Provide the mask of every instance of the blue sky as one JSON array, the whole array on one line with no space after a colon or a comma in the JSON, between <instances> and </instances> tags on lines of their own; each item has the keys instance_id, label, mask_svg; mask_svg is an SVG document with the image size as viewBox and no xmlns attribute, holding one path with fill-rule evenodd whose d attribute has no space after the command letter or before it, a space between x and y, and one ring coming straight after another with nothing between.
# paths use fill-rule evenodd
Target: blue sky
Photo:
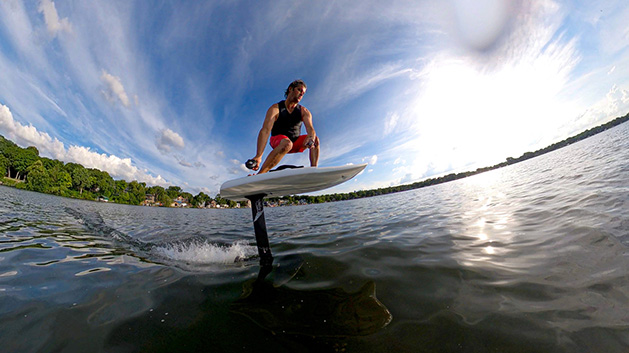
<instances>
[{"instance_id":1,"label":"blue sky","mask_svg":"<svg viewBox=\"0 0 629 353\"><path fill-rule=\"evenodd\" d=\"M296 78L305 80L309 88L302 102L312 112L314 125L322 144L320 166L369 163L367 170L351 181L325 192L343 192L409 183L437 175L491 165L548 145L629 112L629 7L625 0L586 1L514 0L386 1L102 1L0 0L0 133L24 147L34 144L41 155L108 171L116 179L145 181L150 185L177 185L194 194L203 191L214 197L223 181L248 174L243 162L255 155L256 138L268 106L280 100L287 85ZM307 153L287 156L284 163L308 165Z\"/></svg>"}]
</instances>

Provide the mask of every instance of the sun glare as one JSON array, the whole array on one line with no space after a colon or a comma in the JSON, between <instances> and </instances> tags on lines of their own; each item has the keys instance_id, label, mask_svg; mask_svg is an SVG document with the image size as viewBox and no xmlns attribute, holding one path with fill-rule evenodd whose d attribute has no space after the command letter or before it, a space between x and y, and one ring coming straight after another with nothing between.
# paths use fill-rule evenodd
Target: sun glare
<instances>
[{"instance_id":1,"label":"sun glare","mask_svg":"<svg viewBox=\"0 0 629 353\"><path fill-rule=\"evenodd\" d=\"M409 123L415 136L414 149L420 153L430 153L433 163L445 163L442 168L457 170L470 166L483 167L501 162L507 157L515 157L551 141L540 132L557 131L567 115L572 116L574 109L567 108L571 105L560 98L561 89L567 85L566 70L559 66L565 60L552 53L546 56L524 57L504 64L497 69L484 71L468 61L443 58L428 65L418 77L418 94L409 106L409 111L401 116L411 117L415 120Z\"/></svg>"}]
</instances>

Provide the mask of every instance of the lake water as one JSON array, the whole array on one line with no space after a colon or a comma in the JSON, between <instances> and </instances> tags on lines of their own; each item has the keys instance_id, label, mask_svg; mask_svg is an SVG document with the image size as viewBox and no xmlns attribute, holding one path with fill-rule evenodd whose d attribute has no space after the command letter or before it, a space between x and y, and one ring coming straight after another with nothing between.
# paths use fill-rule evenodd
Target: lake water
<instances>
[{"instance_id":1,"label":"lake water","mask_svg":"<svg viewBox=\"0 0 629 353\"><path fill-rule=\"evenodd\" d=\"M345 202L265 209L272 251L279 266L264 282L255 282L259 269L250 209L214 210L147 208L73 200L0 187L0 350L7 352L171 352L183 351L240 352L629 352L629 124L625 124L557 151L518 164L457 181L407 192ZM297 253L304 263L292 280L290 275L299 268L290 261ZM248 300L256 283L267 283Z\"/></svg>"}]
</instances>

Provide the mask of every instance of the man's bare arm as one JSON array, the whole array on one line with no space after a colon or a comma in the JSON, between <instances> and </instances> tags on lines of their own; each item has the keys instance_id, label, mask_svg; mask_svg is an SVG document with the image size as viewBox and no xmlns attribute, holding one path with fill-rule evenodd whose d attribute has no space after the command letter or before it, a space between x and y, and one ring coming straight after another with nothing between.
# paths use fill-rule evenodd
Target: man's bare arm
<instances>
[{"instance_id":1,"label":"man's bare arm","mask_svg":"<svg viewBox=\"0 0 629 353\"><path fill-rule=\"evenodd\" d=\"M256 155L253 159L257 161L258 166L262 165L261 164L261 159L267 142L272 130L274 123L277 118L279 114L279 109L277 104L273 104L267 111L263 125L259 133L257 141L257 151ZM257 166L254 170L258 170Z\"/></svg>"},{"instance_id":2,"label":"man's bare arm","mask_svg":"<svg viewBox=\"0 0 629 353\"><path fill-rule=\"evenodd\" d=\"M316 140L316 134L312 121L312 115L308 109L304 107L302 107L302 120L304 124L306 131L308 135L308 140L307 138L305 142L307 145L309 141L312 141L313 145Z\"/></svg>"}]
</instances>

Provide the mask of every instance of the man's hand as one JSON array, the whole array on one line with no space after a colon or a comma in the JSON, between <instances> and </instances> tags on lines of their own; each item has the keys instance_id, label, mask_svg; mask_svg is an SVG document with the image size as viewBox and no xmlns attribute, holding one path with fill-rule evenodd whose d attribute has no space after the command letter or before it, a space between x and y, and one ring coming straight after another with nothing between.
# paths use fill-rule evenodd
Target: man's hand
<instances>
[{"instance_id":1,"label":"man's hand","mask_svg":"<svg viewBox=\"0 0 629 353\"><path fill-rule=\"evenodd\" d=\"M310 149L314 148L315 142L314 137L308 136L308 137L305 141L304 146L305 148Z\"/></svg>"},{"instance_id":2,"label":"man's hand","mask_svg":"<svg viewBox=\"0 0 629 353\"><path fill-rule=\"evenodd\" d=\"M257 171L261 166L261 157L256 157L252 158L256 161L255 165L253 169L255 171Z\"/></svg>"},{"instance_id":3,"label":"man's hand","mask_svg":"<svg viewBox=\"0 0 629 353\"><path fill-rule=\"evenodd\" d=\"M245 164L245 166L249 169L256 171L259 169L261 161L261 157L255 157L253 158L248 160Z\"/></svg>"}]
</instances>

